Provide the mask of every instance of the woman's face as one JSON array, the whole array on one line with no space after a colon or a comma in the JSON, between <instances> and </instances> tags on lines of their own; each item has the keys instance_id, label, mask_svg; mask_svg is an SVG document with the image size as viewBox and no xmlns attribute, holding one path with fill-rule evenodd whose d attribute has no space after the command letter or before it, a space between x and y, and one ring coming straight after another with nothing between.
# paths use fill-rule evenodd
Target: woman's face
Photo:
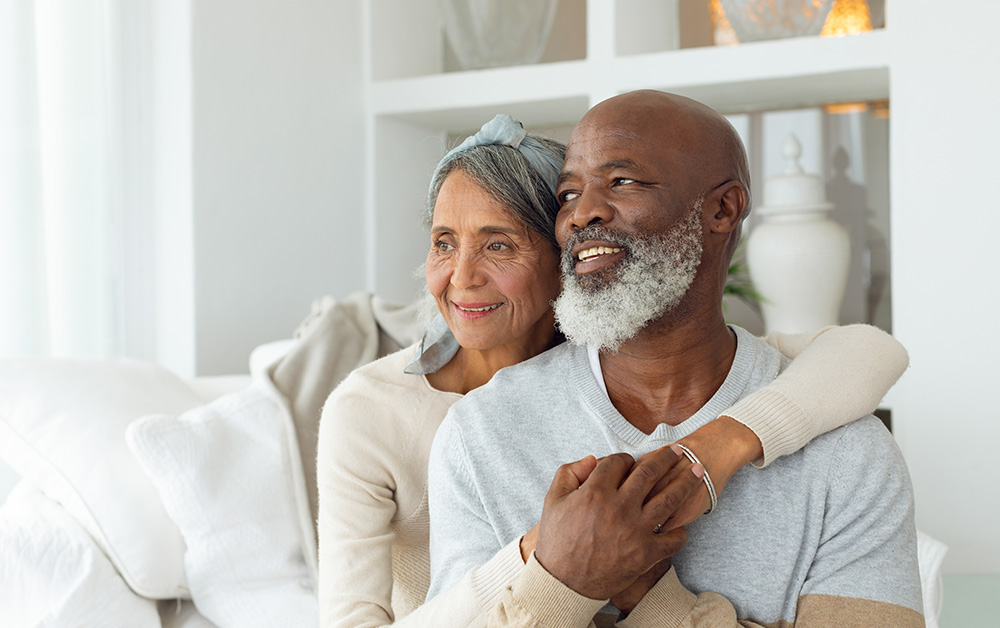
<instances>
[{"instance_id":1,"label":"woman's face","mask_svg":"<svg viewBox=\"0 0 1000 628\"><path fill-rule=\"evenodd\" d=\"M558 296L560 287L558 254L548 240L524 226L470 178L464 171L457 170L448 175L439 192L435 206L431 231L431 245L426 264L426 281L439 310L461 346L468 349L485 350L500 347L537 354L546 348L553 336L554 318L549 303Z\"/></svg>"}]
</instances>

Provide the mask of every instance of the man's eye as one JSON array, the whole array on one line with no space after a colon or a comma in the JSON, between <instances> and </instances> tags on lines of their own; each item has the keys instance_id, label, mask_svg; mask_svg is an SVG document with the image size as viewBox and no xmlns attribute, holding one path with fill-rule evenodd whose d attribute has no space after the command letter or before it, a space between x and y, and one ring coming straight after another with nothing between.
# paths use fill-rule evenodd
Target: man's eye
<instances>
[{"instance_id":1,"label":"man's eye","mask_svg":"<svg viewBox=\"0 0 1000 628\"><path fill-rule=\"evenodd\" d=\"M564 204L570 201L574 200L579 197L579 192L564 192L559 195L558 199L560 204Z\"/></svg>"},{"instance_id":2,"label":"man's eye","mask_svg":"<svg viewBox=\"0 0 1000 628\"><path fill-rule=\"evenodd\" d=\"M629 178L619 177L614 180L614 185L625 185L637 182L633 179Z\"/></svg>"},{"instance_id":3,"label":"man's eye","mask_svg":"<svg viewBox=\"0 0 1000 628\"><path fill-rule=\"evenodd\" d=\"M494 242L488 245L488 249L492 251L503 251L509 249L508 246L500 242Z\"/></svg>"}]
</instances>

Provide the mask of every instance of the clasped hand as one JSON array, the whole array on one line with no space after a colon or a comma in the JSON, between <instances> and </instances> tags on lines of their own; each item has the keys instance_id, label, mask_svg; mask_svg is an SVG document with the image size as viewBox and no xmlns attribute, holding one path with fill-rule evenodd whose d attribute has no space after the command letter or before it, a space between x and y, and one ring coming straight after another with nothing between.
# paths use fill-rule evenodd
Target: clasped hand
<instances>
[{"instance_id":1,"label":"clasped hand","mask_svg":"<svg viewBox=\"0 0 1000 628\"><path fill-rule=\"evenodd\" d=\"M535 551L536 560L551 574L580 595L594 599L610 599L620 610L628 612L669 569L671 557L684 546L687 536L683 526L695 517L687 513L686 500L700 485L704 471L700 465L692 465L668 445L634 460L629 454L619 453L597 460L592 456L561 466L556 473L545 500Z\"/></svg>"}]
</instances>

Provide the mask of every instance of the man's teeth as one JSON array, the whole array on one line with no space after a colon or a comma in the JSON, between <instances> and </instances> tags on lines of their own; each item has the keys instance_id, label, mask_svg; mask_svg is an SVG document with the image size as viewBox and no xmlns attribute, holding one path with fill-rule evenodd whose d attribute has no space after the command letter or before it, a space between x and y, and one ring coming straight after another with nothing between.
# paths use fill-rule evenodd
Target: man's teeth
<instances>
[{"instance_id":1,"label":"man's teeth","mask_svg":"<svg viewBox=\"0 0 1000 628\"><path fill-rule=\"evenodd\" d=\"M501 304L497 303L492 305L479 308L468 308L457 306L460 310L468 312L481 312L493 310L501 306Z\"/></svg>"},{"instance_id":2,"label":"man's teeth","mask_svg":"<svg viewBox=\"0 0 1000 628\"><path fill-rule=\"evenodd\" d=\"M617 253L621 251L621 248L600 246L594 247L579 252L578 258L581 262L601 255Z\"/></svg>"}]
</instances>

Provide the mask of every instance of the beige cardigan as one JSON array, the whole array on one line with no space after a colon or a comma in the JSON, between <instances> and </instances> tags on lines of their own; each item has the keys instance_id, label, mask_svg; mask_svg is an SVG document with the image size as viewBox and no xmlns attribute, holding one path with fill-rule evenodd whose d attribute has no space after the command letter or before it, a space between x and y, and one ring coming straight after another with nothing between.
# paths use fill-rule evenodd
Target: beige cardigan
<instances>
[{"instance_id":1,"label":"beige cardigan","mask_svg":"<svg viewBox=\"0 0 1000 628\"><path fill-rule=\"evenodd\" d=\"M510 544L485 564L471 571L462 581L426 604L422 604L429 585L427 463L433 436L451 405L462 396L433 389L423 376L407 375L402 372L414 352L412 346L354 371L330 396L324 407L319 432L318 463L319 517L319 595L321 627L362 628L388 625L450 627L484 625L517 578L532 576L521 560L517 542ZM867 325L826 328L811 335L770 335L767 342L795 361L773 382L723 413L745 424L759 436L765 453L762 465L798 449L814 437L871 412L909 363L904 348L887 334ZM532 625L524 617L505 619L500 612L494 618L495 625ZM544 595L544 577L529 579L543 585L537 594Z\"/></svg>"}]
</instances>

